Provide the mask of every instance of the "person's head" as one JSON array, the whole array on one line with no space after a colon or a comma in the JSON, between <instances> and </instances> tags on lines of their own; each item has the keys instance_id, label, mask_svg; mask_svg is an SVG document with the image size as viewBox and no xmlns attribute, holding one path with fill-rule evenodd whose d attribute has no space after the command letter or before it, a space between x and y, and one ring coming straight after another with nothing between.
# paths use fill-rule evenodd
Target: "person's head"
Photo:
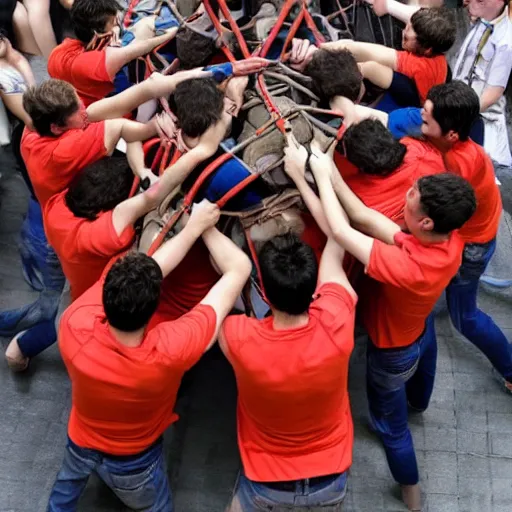
<instances>
[{"instance_id":1,"label":"person's head","mask_svg":"<svg viewBox=\"0 0 512 512\"><path fill-rule=\"evenodd\" d=\"M260 267L262 283L266 296L272 307L278 311L291 315L299 315L308 311L316 287L318 274L318 264L313 249L294 235L288 234L275 237L265 243L260 250L258 257Z\"/></svg>"},{"instance_id":2,"label":"person's head","mask_svg":"<svg viewBox=\"0 0 512 512\"><path fill-rule=\"evenodd\" d=\"M410 21L406 26L402 34L402 49L419 55L432 56L439 55L446 52L451 48L455 41L456 33L456 25L454 16L450 9L442 7L440 8L421 8L413 14Z\"/></svg>"},{"instance_id":3,"label":"person's head","mask_svg":"<svg viewBox=\"0 0 512 512\"><path fill-rule=\"evenodd\" d=\"M95 34L103 34L111 31L118 25L118 15L123 9L116 0L75 0L70 11L70 16L73 30L76 36L82 43L87 44L91 41Z\"/></svg>"},{"instance_id":4,"label":"person's head","mask_svg":"<svg viewBox=\"0 0 512 512\"><path fill-rule=\"evenodd\" d=\"M313 84L316 91L324 98L328 100L336 96L344 96L354 102L359 102L362 86L362 75L355 59L351 52L347 50L338 51L336 52L324 49L319 49L313 55L312 59L306 67L304 72L313 79Z\"/></svg>"},{"instance_id":5,"label":"person's head","mask_svg":"<svg viewBox=\"0 0 512 512\"><path fill-rule=\"evenodd\" d=\"M404 219L407 228L413 235L420 237L430 233L444 236L454 230L461 228L466 221L472 216L476 208L476 198L473 188L467 180L453 173L442 173L421 177L408 191L405 198Z\"/></svg>"},{"instance_id":6,"label":"person's head","mask_svg":"<svg viewBox=\"0 0 512 512\"><path fill-rule=\"evenodd\" d=\"M72 85L65 81L54 79L50 79L34 87L29 88L23 95L23 107L31 118L35 129L41 136L59 136L66 131L72 129L82 129L86 127L87 123L87 113L85 108Z\"/></svg>"},{"instance_id":7,"label":"person's head","mask_svg":"<svg viewBox=\"0 0 512 512\"><path fill-rule=\"evenodd\" d=\"M483 20L491 21L497 17L502 12L506 5L509 5L509 0L468 0L465 4L471 17L480 18L485 19Z\"/></svg>"},{"instance_id":8,"label":"person's head","mask_svg":"<svg viewBox=\"0 0 512 512\"><path fill-rule=\"evenodd\" d=\"M402 163L407 150L406 146L395 139L386 127L379 121L375 119L366 119L349 127L343 136L342 143L345 149L345 154L348 160L359 169L362 173L374 175L385 176L396 170Z\"/></svg>"},{"instance_id":9,"label":"person's head","mask_svg":"<svg viewBox=\"0 0 512 512\"><path fill-rule=\"evenodd\" d=\"M179 83L174 93L174 100L176 107L176 114L179 125L184 135L193 138L200 136L221 119L224 109L224 95L213 78L194 78Z\"/></svg>"},{"instance_id":10,"label":"person's head","mask_svg":"<svg viewBox=\"0 0 512 512\"><path fill-rule=\"evenodd\" d=\"M129 197L134 178L133 174L125 158L106 157L88 166L79 173L71 183L65 196L65 202L70 211L77 217L92 220L96 219L100 213L112 210L121 202Z\"/></svg>"},{"instance_id":11,"label":"person's head","mask_svg":"<svg viewBox=\"0 0 512 512\"><path fill-rule=\"evenodd\" d=\"M458 141L467 141L473 124L479 116L480 106L478 95L470 86L460 81L451 81L451 82L434 86L429 92L422 111L422 134L430 140L441 140L449 144L453 144Z\"/></svg>"},{"instance_id":12,"label":"person's head","mask_svg":"<svg viewBox=\"0 0 512 512\"><path fill-rule=\"evenodd\" d=\"M130 253L117 260L107 273L103 288L103 305L106 317L111 326L123 332L133 332L143 328L147 324L157 308L159 301L161 285L163 278L162 271L154 259L142 253Z\"/></svg>"}]
</instances>

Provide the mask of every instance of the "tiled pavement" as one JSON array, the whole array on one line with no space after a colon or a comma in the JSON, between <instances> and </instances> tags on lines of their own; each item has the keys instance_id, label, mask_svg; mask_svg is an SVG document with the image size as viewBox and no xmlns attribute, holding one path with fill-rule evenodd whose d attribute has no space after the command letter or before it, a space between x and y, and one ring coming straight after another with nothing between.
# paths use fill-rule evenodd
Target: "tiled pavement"
<instances>
[{"instance_id":1,"label":"tiled pavement","mask_svg":"<svg viewBox=\"0 0 512 512\"><path fill-rule=\"evenodd\" d=\"M512 398L503 393L491 376L489 364L479 352L454 332L445 313L441 312L437 320L439 351L437 380L431 406L424 414L411 416L410 421L419 462L426 503L425 512L512 512ZM4 364L0 367L0 512L43 512L52 483L61 462L66 436L66 423L69 411L70 386L56 347L52 347L33 361L27 374L18 376L10 373ZM165 438L176 512L221 512L228 500L239 466L236 444L235 419L235 385L229 366L215 348L194 369L179 405L183 417ZM381 447L366 425L366 399L364 389L364 344L358 343L351 361L350 392L356 432L354 455L345 510L351 512L403 511ZM35 297L22 278L16 244L27 197L21 178L15 174L9 154L0 149L0 171L5 175L3 201L0 211L0 309L21 305ZM511 249L512 176L504 176L502 191L507 212L500 236L500 246L489 272L499 277L512 276ZM481 307L492 315L512 340L512 290L503 292L487 289L480 296ZM102 483L92 480L86 490L79 511L84 512L126 511Z\"/></svg>"}]
</instances>

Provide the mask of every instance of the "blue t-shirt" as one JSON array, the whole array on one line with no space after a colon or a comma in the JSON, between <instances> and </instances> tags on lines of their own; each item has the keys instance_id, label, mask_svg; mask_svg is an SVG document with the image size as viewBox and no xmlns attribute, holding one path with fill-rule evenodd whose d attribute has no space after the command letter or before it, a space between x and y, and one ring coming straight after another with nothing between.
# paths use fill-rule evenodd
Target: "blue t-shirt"
<instances>
[{"instance_id":1,"label":"blue t-shirt","mask_svg":"<svg viewBox=\"0 0 512 512\"><path fill-rule=\"evenodd\" d=\"M407 136L417 137L421 135L422 118L421 117L421 108L409 107L395 110L389 114L388 123L388 128L392 135L397 139Z\"/></svg>"}]
</instances>

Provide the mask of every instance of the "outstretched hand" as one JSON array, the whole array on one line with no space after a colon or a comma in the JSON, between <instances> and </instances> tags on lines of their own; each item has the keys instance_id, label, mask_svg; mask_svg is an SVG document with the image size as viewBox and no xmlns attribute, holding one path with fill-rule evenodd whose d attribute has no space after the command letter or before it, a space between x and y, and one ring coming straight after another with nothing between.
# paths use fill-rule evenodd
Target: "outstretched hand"
<instances>
[{"instance_id":1,"label":"outstretched hand","mask_svg":"<svg viewBox=\"0 0 512 512\"><path fill-rule=\"evenodd\" d=\"M269 60L259 57L253 57L242 60L234 62L233 65L233 76L243 76L248 75L262 71L273 63Z\"/></svg>"},{"instance_id":2,"label":"outstretched hand","mask_svg":"<svg viewBox=\"0 0 512 512\"><path fill-rule=\"evenodd\" d=\"M373 6L373 10L376 15L380 17L381 16L388 14L387 0L363 0L367 3Z\"/></svg>"},{"instance_id":3,"label":"outstretched hand","mask_svg":"<svg viewBox=\"0 0 512 512\"><path fill-rule=\"evenodd\" d=\"M320 176L328 176L331 181L335 177L334 174L337 170L333 160L334 151L337 141L334 141L325 152L323 150L317 140L313 139L310 146L311 150L310 167L316 179Z\"/></svg>"},{"instance_id":4,"label":"outstretched hand","mask_svg":"<svg viewBox=\"0 0 512 512\"><path fill-rule=\"evenodd\" d=\"M308 153L305 147L297 141L291 129L289 129L286 134L287 144L284 150L285 157L284 160L284 169L286 173L294 182L298 179L303 178L305 174L306 163L308 158Z\"/></svg>"},{"instance_id":5,"label":"outstretched hand","mask_svg":"<svg viewBox=\"0 0 512 512\"><path fill-rule=\"evenodd\" d=\"M311 44L309 40L304 39L300 39L294 38L292 41L292 47L289 62L292 68L302 72L306 67L312 59L314 54L318 49L315 45Z\"/></svg>"},{"instance_id":6,"label":"outstretched hand","mask_svg":"<svg viewBox=\"0 0 512 512\"><path fill-rule=\"evenodd\" d=\"M197 228L198 232L202 233L208 229L216 225L220 217L220 209L216 204L212 203L205 199L200 202L193 205L192 211L186 225Z\"/></svg>"}]
</instances>

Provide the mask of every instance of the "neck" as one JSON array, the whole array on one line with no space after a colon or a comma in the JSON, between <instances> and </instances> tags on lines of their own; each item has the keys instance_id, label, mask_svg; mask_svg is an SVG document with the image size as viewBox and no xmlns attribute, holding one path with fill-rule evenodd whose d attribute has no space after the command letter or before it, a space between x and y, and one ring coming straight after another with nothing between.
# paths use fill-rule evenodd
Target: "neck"
<instances>
[{"instance_id":1,"label":"neck","mask_svg":"<svg viewBox=\"0 0 512 512\"><path fill-rule=\"evenodd\" d=\"M432 244L442 243L446 241L450 238L450 234L440 234L430 231L428 232L422 231L418 233L414 233L414 236L423 244L429 245Z\"/></svg>"},{"instance_id":2,"label":"neck","mask_svg":"<svg viewBox=\"0 0 512 512\"><path fill-rule=\"evenodd\" d=\"M490 8L482 17L483 19L490 22L494 20L500 16L503 12L505 8L505 5L502 5L498 7Z\"/></svg>"},{"instance_id":3,"label":"neck","mask_svg":"<svg viewBox=\"0 0 512 512\"><path fill-rule=\"evenodd\" d=\"M144 336L145 326L139 330L130 332L122 331L113 327L109 324L110 331L117 340L123 345L129 347L138 347L141 343Z\"/></svg>"},{"instance_id":4,"label":"neck","mask_svg":"<svg viewBox=\"0 0 512 512\"><path fill-rule=\"evenodd\" d=\"M452 149L452 148L454 144L445 140L444 138L433 138L427 137L428 142L429 142L440 151L440 152L445 153Z\"/></svg>"},{"instance_id":5,"label":"neck","mask_svg":"<svg viewBox=\"0 0 512 512\"><path fill-rule=\"evenodd\" d=\"M199 137L190 137L182 133L182 137L183 141L188 148L191 149L195 148L199 143Z\"/></svg>"},{"instance_id":6,"label":"neck","mask_svg":"<svg viewBox=\"0 0 512 512\"><path fill-rule=\"evenodd\" d=\"M309 318L308 312L298 315L291 315L278 310L272 309L273 319L273 327L277 330L283 330L293 328L297 328L302 327L308 324Z\"/></svg>"}]
</instances>

